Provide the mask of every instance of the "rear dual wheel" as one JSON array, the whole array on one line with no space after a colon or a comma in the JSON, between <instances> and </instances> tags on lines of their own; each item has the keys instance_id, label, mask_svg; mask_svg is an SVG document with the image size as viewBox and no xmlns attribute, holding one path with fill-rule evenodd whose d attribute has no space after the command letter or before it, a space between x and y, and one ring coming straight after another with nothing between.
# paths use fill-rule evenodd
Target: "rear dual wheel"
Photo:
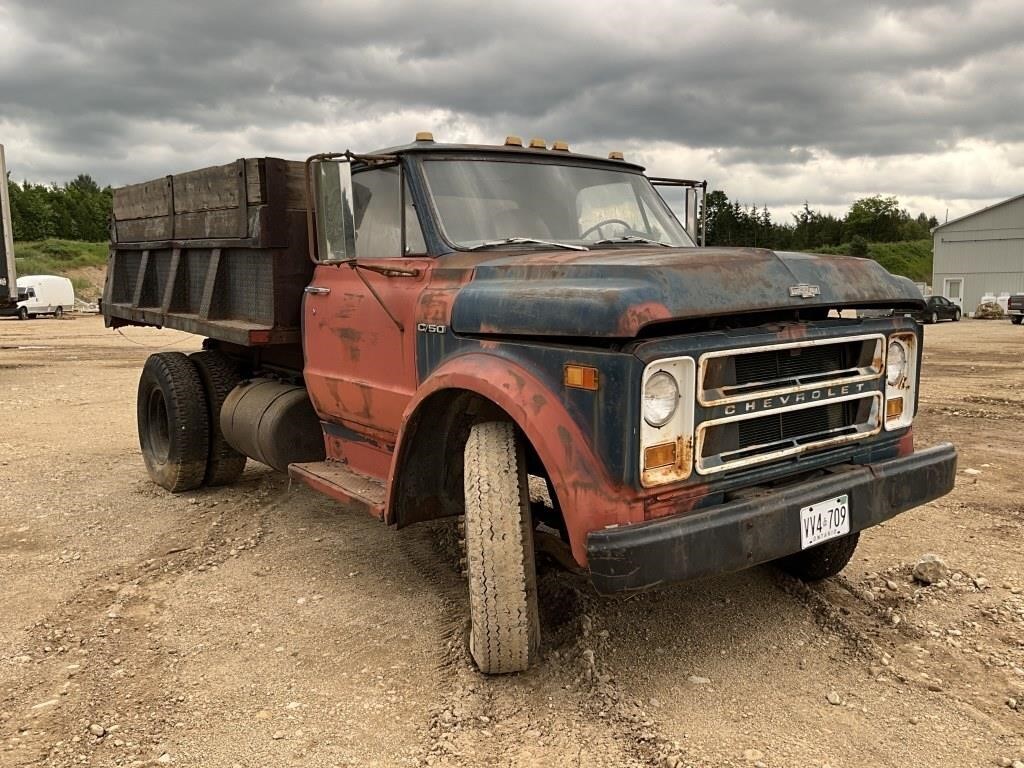
<instances>
[{"instance_id":1,"label":"rear dual wheel","mask_svg":"<svg viewBox=\"0 0 1024 768\"><path fill-rule=\"evenodd\" d=\"M137 416L140 445L147 469L154 482L175 494L205 485L222 485L235 481L244 469L245 457L226 444L219 428L220 408L226 395L239 382L239 377L228 359L216 352L206 351L187 356L174 351L151 355L144 366L138 389Z\"/></svg>"}]
</instances>

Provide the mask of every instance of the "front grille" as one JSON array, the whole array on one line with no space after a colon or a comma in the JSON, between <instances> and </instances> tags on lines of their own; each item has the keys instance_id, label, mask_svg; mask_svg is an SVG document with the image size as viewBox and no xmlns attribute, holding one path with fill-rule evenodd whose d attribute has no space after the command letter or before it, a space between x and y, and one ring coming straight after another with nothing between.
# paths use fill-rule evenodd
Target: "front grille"
<instances>
[{"instance_id":1,"label":"front grille","mask_svg":"<svg viewBox=\"0 0 1024 768\"><path fill-rule=\"evenodd\" d=\"M884 345L881 334L833 340L788 343L755 350L733 350L707 354L701 360L700 404L711 405L745 398L755 394L761 394L828 382L862 380L881 374Z\"/></svg>"},{"instance_id":2,"label":"front grille","mask_svg":"<svg viewBox=\"0 0 1024 768\"><path fill-rule=\"evenodd\" d=\"M740 449L772 443L784 440L790 440L848 426L853 422L850 413L854 410L853 403L832 403L822 407L775 414L738 422L738 445Z\"/></svg>"},{"instance_id":3,"label":"front grille","mask_svg":"<svg viewBox=\"0 0 1024 768\"><path fill-rule=\"evenodd\" d=\"M778 351L769 351L737 356L735 360L735 384L742 385L754 384L783 379L790 379L836 372L850 366L849 360L855 351L859 356L859 343L797 348Z\"/></svg>"},{"instance_id":4,"label":"front grille","mask_svg":"<svg viewBox=\"0 0 1024 768\"><path fill-rule=\"evenodd\" d=\"M876 335L786 343L775 346L707 353L701 360L698 385L699 403L709 410L704 422L697 426L695 458L698 473L707 474L778 460L869 436L881 429L883 410L882 383L884 336Z\"/></svg>"}]
</instances>

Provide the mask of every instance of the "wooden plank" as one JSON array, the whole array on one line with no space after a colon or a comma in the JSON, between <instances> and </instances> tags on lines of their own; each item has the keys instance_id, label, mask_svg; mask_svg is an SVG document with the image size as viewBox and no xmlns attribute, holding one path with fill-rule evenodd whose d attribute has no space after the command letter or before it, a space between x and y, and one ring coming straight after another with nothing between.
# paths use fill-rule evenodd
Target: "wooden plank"
<instances>
[{"instance_id":1,"label":"wooden plank","mask_svg":"<svg viewBox=\"0 0 1024 768\"><path fill-rule=\"evenodd\" d=\"M237 208L180 214L175 217L174 227L175 239L181 240L196 239L231 239L239 237L239 212Z\"/></svg>"},{"instance_id":2,"label":"wooden plank","mask_svg":"<svg viewBox=\"0 0 1024 768\"><path fill-rule=\"evenodd\" d=\"M265 189L263 167L264 169L264 162L263 158L247 158L245 161L245 166L247 193L246 197L249 205L258 205L265 202Z\"/></svg>"},{"instance_id":3,"label":"wooden plank","mask_svg":"<svg viewBox=\"0 0 1024 768\"><path fill-rule=\"evenodd\" d=\"M307 206L305 182L305 164L300 161L284 161L287 170L285 187L286 191L285 208L292 210L301 210L305 211Z\"/></svg>"},{"instance_id":4,"label":"wooden plank","mask_svg":"<svg viewBox=\"0 0 1024 768\"><path fill-rule=\"evenodd\" d=\"M225 165L210 167L175 175L173 179L174 191L174 209L176 214L214 210L228 208L237 208L239 204L239 176L243 164L236 162Z\"/></svg>"},{"instance_id":5,"label":"wooden plank","mask_svg":"<svg viewBox=\"0 0 1024 768\"><path fill-rule=\"evenodd\" d=\"M171 192L171 176L115 189L113 193L113 214L116 221L145 218L165 215L168 210Z\"/></svg>"},{"instance_id":6,"label":"wooden plank","mask_svg":"<svg viewBox=\"0 0 1024 768\"><path fill-rule=\"evenodd\" d=\"M172 239L171 218L167 215L158 217L116 221L116 227L117 243L147 242Z\"/></svg>"}]
</instances>

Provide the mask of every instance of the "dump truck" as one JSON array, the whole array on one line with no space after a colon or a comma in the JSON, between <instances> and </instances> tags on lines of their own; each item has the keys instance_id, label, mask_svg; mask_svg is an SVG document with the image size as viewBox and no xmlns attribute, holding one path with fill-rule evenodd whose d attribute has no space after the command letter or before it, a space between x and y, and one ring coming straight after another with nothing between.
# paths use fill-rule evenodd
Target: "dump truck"
<instances>
[{"instance_id":1,"label":"dump truck","mask_svg":"<svg viewBox=\"0 0 1024 768\"><path fill-rule=\"evenodd\" d=\"M136 401L140 447L151 479L172 493L232 483L254 459L338 500L357 503L394 529L447 516L463 520L471 656L485 674L524 671L538 655L541 635L534 553L541 549L586 574L600 593L642 590L773 562L803 580L827 579L848 564L862 531L949 492L955 480L956 450L949 443L915 451L914 438L923 342L921 327L903 313L924 308L919 289L869 259L703 246L703 181L652 177L616 152L605 158L572 152L565 143L509 138L495 146L440 143L426 132L406 145L365 153L323 153L298 162L256 157L129 186L114 192L111 254L102 307L107 326L144 325L179 329L205 337L202 352L153 354L143 366ZM855 310L891 310L857 319Z\"/></svg>"}]
</instances>

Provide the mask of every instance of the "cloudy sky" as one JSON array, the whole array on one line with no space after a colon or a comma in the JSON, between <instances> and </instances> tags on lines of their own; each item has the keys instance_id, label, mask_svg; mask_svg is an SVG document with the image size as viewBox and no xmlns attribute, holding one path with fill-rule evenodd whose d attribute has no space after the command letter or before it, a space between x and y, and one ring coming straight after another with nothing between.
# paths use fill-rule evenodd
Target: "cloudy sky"
<instances>
[{"instance_id":1,"label":"cloudy sky","mask_svg":"<svg viewBox=\"0 0 1024 768\"><path fill-rule=\"evenodd\" d=\"M271 155L300 158L316 152L349 148L365 151L410 140L417 130L432 129L439 140L497 143L508 133L569 140L574 149L599 153L618 148L656 174L705 178L737 200L769 206L779 217L808 201L813 207L842 213L857 196L894 193L910 211L952 217L1024 191L1024 4L1017 0L895 0L876 4L851 0L713 0L622 2L377 2L210 0L202 3L147 0L0 0L0 137L16 180L64 181L83 171L114 186L246 156Z\"/></svg>"}]
</instances>

